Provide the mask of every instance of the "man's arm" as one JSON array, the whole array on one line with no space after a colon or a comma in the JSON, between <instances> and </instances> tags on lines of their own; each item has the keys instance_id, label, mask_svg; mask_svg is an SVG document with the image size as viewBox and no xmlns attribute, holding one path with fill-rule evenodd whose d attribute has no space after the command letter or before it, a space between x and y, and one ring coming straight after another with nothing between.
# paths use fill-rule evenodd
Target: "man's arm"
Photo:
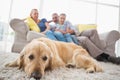
<instances>
[{"instance_id":1,"label":"man's arm","mask_svg":"<svg viewBox=\"0 0 120 80\"><path fill-rule=\"evenodd\" d=\"M53 20L49 20L51 21L46 21L49 23L53 22Z\"/></svg>"}]
</instances>

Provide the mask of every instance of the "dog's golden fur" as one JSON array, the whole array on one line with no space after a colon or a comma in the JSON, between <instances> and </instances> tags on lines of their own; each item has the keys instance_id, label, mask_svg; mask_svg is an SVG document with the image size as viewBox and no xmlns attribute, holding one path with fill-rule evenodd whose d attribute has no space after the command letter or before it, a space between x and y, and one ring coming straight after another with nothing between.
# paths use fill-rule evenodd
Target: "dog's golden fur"
<instances>
[{"instance_id":1,"label":"dog's golden fur","mask_svg":"<svg viewBox=\"0 0 120 80\"><path fill-rule=\"evenodd\" d=\"M97 61L92 58L87 51L80 46L77 45L73 43L67 43L63 42L55 41L45 38L37 38L39 39L35 39L25 46L23 50L21 51L20 56L17 60L11 63L9 63L5 66L17 67L18 66L20 68L24 69L25 72L29 75L30 75L35 71L37 71L43 75L44 75L45 68L46 69L54 69L60 67L66 67L64 66L71 67L82 68L86 69L87 72L101 72L102 70L102 68L98 65Z\"/></svg>"}]
</instances>

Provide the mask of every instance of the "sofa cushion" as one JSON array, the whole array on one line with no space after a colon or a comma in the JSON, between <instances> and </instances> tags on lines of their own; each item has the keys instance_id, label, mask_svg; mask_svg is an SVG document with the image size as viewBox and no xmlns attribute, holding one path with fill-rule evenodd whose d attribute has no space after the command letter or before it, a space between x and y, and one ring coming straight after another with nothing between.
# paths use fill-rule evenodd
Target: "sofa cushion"
<instances>
[{"instance_id":1,"label":"sofa cushion","mask_svg":"<svg viewBox=\"0 0 120 80\"><path fill-rule=\"evenodd\" d=\"M77 27L79 32L80 32L90 29L96 29L97 27L97 25L93 24L78 24Z\"/></svg>"},{"instance_id":2,"label":"sofa cushion","mask_svg":"<svg viewBox=\"0 0 120 80\"><path fill-rule=\"evenodd\" d=\"M36 32L37 31L29 31L27 35L27 40L28 42L33 40L34 39L42 37L46 37L44 34Z\"/></svg>"}]
</instances>

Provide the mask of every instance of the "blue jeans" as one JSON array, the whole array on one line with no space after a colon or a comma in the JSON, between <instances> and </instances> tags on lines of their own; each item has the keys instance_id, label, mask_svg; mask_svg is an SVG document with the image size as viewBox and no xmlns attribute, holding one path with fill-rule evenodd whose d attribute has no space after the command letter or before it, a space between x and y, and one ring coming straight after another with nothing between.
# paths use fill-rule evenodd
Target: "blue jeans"
<instances>
[{"instance_id":1,"label":"blue jeans","mask_svg":"<svg viewBox=\"0 0 120 80\"><path fill-rule=\"evenodd\" d=\"M67 42L73 42L71 35L69 33L65 34L60 33L62 32L56 31L55 30L54 34L57 39L57 40Z\"/></svg>"},{"instance_id":2,"label":"blue jeans","mask_svg":"<svg viewBox=\"0 0 120 80\"><path fill-rule=\"evenodd\" d=\"M74 43L78 45L79 43L75 35L71 35L72 39L73 39Z\"/></svg>"},{"instance_id":3,"label":"blue jeans","mask_svg":"<svg viewBox=\"0 0 120 80\"><path fill-rule=\"evenodd\" d=\"M74 42L72 39L72 35L71 37L70 33L66 33L65 35L64 33L64 36L67 42Z\"/></svg>"},{"instance_id":4,"label":"blue jeans","mask_svg":"<svg viewBox=\"0 0 120 80\"><path fill-rule=\"evenodd\" d=\"M58 41L62 41L66 42L66 40L64 36L61 32L57 31L55 31L54 34Z\"/></svg>"},{"instance_id":5,"label":"blue jeans","mask_svg":"<svg viewBox=\"0 0 120 80\"><path fill-rule=\"evenodd\" d=\"M50 30L48 30L45 34L48 38L53 40L57 40L55 36L54 37L54 33Z\"/></svg>"}]
</instances>

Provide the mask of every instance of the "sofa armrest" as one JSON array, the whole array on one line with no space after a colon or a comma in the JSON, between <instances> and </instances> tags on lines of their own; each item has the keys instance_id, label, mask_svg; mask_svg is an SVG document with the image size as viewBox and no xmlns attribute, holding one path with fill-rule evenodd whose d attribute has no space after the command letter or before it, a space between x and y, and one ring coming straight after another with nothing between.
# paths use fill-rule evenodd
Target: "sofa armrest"
<instances>
[{"instance_id":1,"label":"sofa armrest","mask_svg":"<svg viewBox=\"0 0 120 80\"><path fill-rule=\"evenodd\" d=\"M106 43L106 47L104 51L105 52L112 56L116 56L115 51L115 49L116 41L120 39L120 33L118 31L114 30L112 30L112 31L100 34L100 38L104 40Z\"/></svg>"},{"instance_id":2,"label":"sofa armrest","mask_svg":"<svg viewBox=\"0 0 120 80\"><path fill-rule=\"evenodd\" d=\"M34 39L42 37L46 37L44 34L33 31L28 31L27 36L27 41L29 41L29 42Z\"/></svg>"},{"instance_id":3,"label":"sofa armrest","mask_svg":"<svg viewBox=\"0 0 120 80\"><path fill-rule=\"evenodd\" d=\"M114 30L112 30L112 31L100 34L99 33L100 39L104 40L108 43L115 42L120 39L120 33L118 31Z\"/></svg>"},{"instance_id":4,"label":"sofa armrest","mask_svg":"<svg viewBox=\"0 0 120 80\"><path fill-rule=\"evenodd\" d=\"M13 19L10 21L10 25L13 30L17 33L19 34L20 33L22 35L28 34L26 33L29 31L29 27L27 26L23 20L15 18L16 19Z\"/></svg>"}]
</instances>

